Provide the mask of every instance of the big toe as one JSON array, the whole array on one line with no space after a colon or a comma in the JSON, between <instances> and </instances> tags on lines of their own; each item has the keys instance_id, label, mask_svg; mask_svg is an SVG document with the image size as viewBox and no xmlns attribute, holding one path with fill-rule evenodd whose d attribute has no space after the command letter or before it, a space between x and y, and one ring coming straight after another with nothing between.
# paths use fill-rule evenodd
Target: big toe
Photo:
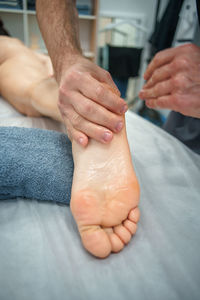
<instances>
[{"instance_id":1,"label":"big toe","mask_svg":"<svg viewBox=\"0 0 200 300\"><path fill-rule=\"evenodd\" d=\"M104 258L108 256L111 252L112 248L111 249L111 244L108 236L104 230L99 226L89 226L87 227L83 227L80 231L82 241L84 246L89 252L95 256L100 258Z\"/></svg>"}]
</instances>

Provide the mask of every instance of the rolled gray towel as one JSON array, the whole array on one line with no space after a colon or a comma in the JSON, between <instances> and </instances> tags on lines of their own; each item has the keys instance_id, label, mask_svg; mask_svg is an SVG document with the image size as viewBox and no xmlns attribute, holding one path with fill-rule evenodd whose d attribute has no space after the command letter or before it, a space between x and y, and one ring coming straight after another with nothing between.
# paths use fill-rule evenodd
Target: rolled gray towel
<instances>
[{"instance_id":1,"label":"rolled gray towel","mask_svg":"<svg viewBox=\"0 0 200 300\"><path fill-rule=\"evenodd\" d=\"M39 200L43 200L66 203L69 204L71 196L71 189L74 165L72 155L71 142L65 134L59 133L54 131L38 129L13 127L0 127L0 199L10 199L20 197Z\"/></svg>"}]
</instances>

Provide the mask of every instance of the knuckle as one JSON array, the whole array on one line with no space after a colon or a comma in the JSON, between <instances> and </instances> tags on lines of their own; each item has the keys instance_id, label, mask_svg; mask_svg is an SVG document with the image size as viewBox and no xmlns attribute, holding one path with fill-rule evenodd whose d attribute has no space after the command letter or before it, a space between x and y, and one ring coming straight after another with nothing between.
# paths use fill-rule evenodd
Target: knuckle
<instances>
[{"instance_id":1,"label":"knuckle","mask_svg":"<svg viewBox=\"0 0 200 300\"><path fill-rule=\"evenodd\" d=\"M65 94L65 88L66 90L65 85L61 85L59 88L59 99L63 97L62 96L66 95Z\"/></svg>"},{"instance_id":2,"label":"knuckle","mask_svg":"<svg viewBox=\"0 0 200 300\"><path fill-rule=\"evenodd\" d=\"M89 72L85 72L81 74L85 79L90 80L91 78L91 74Z\"/></svg>"},{"instance_id":3,"label":"knuckle","mask_svg":"<svg viewBox=\"0 0 200 300\"><path fill-rule=\"evenodd\" d=\"M189 63L188 59L186 57L182 57L179 61L179 65L182 69L186 69Z\"/></svg>"},{"instance_id":4,"label":"knuckle","mask_svg":"<svg viewBox=\"0 0 200 300\"><path fill-rule=\"evenodd\" d=\"M70 84L65 83L67 84L63 84L59 87L58 94L58 100L62 105L66 105L71 102L71 99L74 98L74 89L73 91L70 87Z\"/></svg>"},{"instance_id":5,"label":"knuckle","mask_svg":"<svg viewBox=\"0 0 200 300\"><path fill-rule=\"evenodd\" d=\"M69 83L71 83L73 81L77 81L79 80L81 75L80 72L79 72L76 70L72 69L67 75L66 77L66 81Z\"/></svg>"},{"instance_id":6,"label":"knuckle","mask_svg":"<svg viewBox=\"0 0 200 300\"><path fill-rule=\"evenodd\" d=\"M180 74L178 74L172 78L172 82L173 86L175 89L179 89L183 87L185 79L184 75Z\"/></svg>"},{"instance_id":7,"label":"knuckle","mask_svg":"<svg viewBox=\"0 0 200 300\"><path fill-rule=\"evenodd\" d=\"M59 88L59 101L64 102L64 100L65 98L69 98L71 94L71 92L66 85L61 85Z\"/></svg>"},{"instance_id":8,"label":"knuckle","mask_svg":"<svg viewBox=\"0 0 200 300\"><path fill-rule=\"evenodd\" d=\"M82 122L81 121L81 117L79 115L75 115L71 117L71 122L73 126L73 127L78 128L80 128Z\"/></svg>"},{"instance_id":9,"label":"knuckle","mask_svg":"<svg viewBox=\"0 0 200 300\"><path fill-rule=\"evenodd\" d=\"M92 104L89 102L85 103L84 104L82 107L82 112L87 115L90 114L94 113L94 110Z\"/></svg>"},{"instance_id":10,"label":"knuckle","mask_svg":"<svg viewBox=\"0 0 200 300\"><path fill-rule=\"evenodd\" d=\"M110 73L106 70L104 70L104 74L105 78L110 79L112 78Z\"/></svg>"},{"instance_id":11,"label":"knuckle","mask_svg":"<svg viewBox=\"0 0 200 300\"><path fill-rule=\"evenodd\" d=\"M186 57L180 57L176 59L175 59L172 64L173 69L186 69L188 65L188 61Z\"/></svg>"},{"instance_id":12,"label":"knuckle","mask_svg":"<svg viewBox=\"0 0 200 300\"><path fill-rule=\"evenodd\" d=\"M104 93L104 87L102 85L98 85L98 87L96 89L96 94L98 98L101 97L103 97Z\"/></svg>"}]
</instances>

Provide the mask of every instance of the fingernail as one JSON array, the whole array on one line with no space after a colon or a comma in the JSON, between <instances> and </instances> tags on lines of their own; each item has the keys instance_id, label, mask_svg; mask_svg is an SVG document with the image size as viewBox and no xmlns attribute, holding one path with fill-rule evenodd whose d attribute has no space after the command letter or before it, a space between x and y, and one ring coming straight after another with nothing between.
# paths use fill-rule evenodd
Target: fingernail
<instances>
[{"instance_id":1,"label":"fingernail","mask_svg":"<svg viewBox=\"0 0 200 300\"><path fill-rule=\"evenodd\" d=\"M128 108L127 104L126 106L125 104L120 111L121 114L125 114L123 113L127 112Z\"/></svg>"},{"instance_id":2,"label":"fingernail","mask_svg":"<svg viewBox=\"0 0 200 300\"><path fill-rule=\"evenodd\" d=\"M79 144L84 145L84 138L82 137L81 136L78 140Z\"/></svg>"},{"instance_id":3,"label":"fingernail","mask_svg":"<svg viewBox=\"0 0 200 300\"><path fill-rule=\"evenodd\" d=\"M144 90L142 89L139 93L139 97L142 99L144 99Z\"/></svg>"},{"instance_id":4,"label":"fingernail","mask_svg":"<svg viewBox=\"0 0 200 300\"><path fill-rule=\"evenodd\" d=\"M107 142L111 140L112 138L112 133L111 133L107 131L105 132L104 132L103 136L103 140Z\"/></svg>"},{"instance_id":5,"label":"fingernail","mask_svg":"<svg viewBox=\"0 0 200 300\"><path fill-rule=\"evenodd\" d=\"M118 122L115 128L117 132L121 131L121 130L123 127L123 122L119 121L121 122Z\"/></svg>"}]
</instances>

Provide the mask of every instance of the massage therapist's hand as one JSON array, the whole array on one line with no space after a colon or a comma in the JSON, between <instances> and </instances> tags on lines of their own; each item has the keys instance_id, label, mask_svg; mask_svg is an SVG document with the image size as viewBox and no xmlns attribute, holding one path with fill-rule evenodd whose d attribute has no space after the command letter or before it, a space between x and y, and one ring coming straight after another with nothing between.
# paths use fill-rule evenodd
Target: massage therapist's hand
<instances>
[{"instance_id":1,"label":"massage therapist's hand","mask_svg":"<svg viewBox=\"0 0 200 300\"><path fill-rule=\"evenodd\" d=\"M79 56L71 66L67 68L63 68L61 75L59 90L59 98L58 105L66 126L68 134L71 140L75 140L83 146L86 146L88 142L88 138L92 138L103 143L107 143L111 141L113 134L119 132L122 128L124 126L123 115L128 108L123 99L120 98L120 94L109 73L82 56ZM117 90L119 96L112 92L111 89Z\"/></svg>"},{"instance_id":2,"label":"massage therapist's hand","mask_svg":"<svg viewBox=\"0 0 200 300\"><path fill-rule=\"evenodd\" d=\"M200 118L200 48L192 44L185 44L185 45L170 49L164 50L156 54L154 58L147 68L144 78L147 82L139 93L140 98L146 100L146 105L150 108L164 108L173 110L181 113L185 115Z\"/></svg>"}]
</instances>

